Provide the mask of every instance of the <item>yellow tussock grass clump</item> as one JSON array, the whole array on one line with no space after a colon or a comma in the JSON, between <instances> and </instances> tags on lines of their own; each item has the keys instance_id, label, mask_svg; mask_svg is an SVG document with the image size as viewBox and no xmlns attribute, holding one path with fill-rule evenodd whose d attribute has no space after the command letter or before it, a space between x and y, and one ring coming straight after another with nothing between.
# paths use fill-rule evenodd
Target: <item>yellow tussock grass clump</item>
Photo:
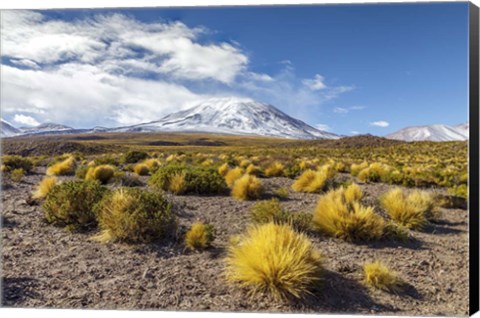
<instances>
[{"instance_id":1,"label":"yellow tussock grass clump","mask_svg":"<svg viewBox=\"0 0 480 318\"><path fill-rule=\"evenodd\" d=\"M64 160L60 162L54 164L47 169L46 174L50 176L71 175L75 174L76 163L74 157L69 157Z\"/></svg>"},{"instance_id":2,"label":"yellow tussock grass clump","mask_svg":"<svg viewBox=\"0 0 480 318\"><path fill-rule=\"evenodd\" d=\"M345 190L344 194L345 200L348 203L353 203L353 202L361 200L363 197L363 193L361 189L357 184L353 183L352 184L348 186Z\"/></svg>"},{"instance_id":3,"label":"yellow tussock grass clump","mask_svg":"<svg viewBox=\"0 0 480 318\"><path fill-rule=\"evenodd\" d=\"M225 163L221 165L218 169L218 173L223 177L225 177L229 170L230 170L230 165L229 167L228 163Z\"/></svg>"},{"instance_id":4,"label":"yellow tussock grass clump","mask_svg":"<svg viewBox=\"0 0 480 318\"><path fill-rule=\"evenodd\" d=\"M421 228L427 224L429 220L431 220L438 216L437 208L432 195L424 191L415 190L408 194L400 188L395 188L384 194L380 199L381 204L393 221L410 229Z\"/></svg>"},{"instance_id":5,"label":"yellow tussock grass clump","mask_svg":"<svg viewBox=\"0 0 480 318\"><path fill-rule=\"evenodd\" d=\"M311 293L312 288L319 283L321 276L321 261L320 254L314 250L310 241L306 235L294 231L289 225L268 223L251 227L245 235L233 239L228 251L226 274L228 281L238 283L241 287L249 289L250 293L266 293L278 299L299 298Z\"/></svg>"},{"instance_id":6,"label":"yellow tussock grass clump","mask_svg":"<svg viewBox=\"0 0 480 318\"><path fill-rule=\"evenodd\" d=\"M228 187L232 188L234 184L243 174L243 169L239 167L237 167L228 171L225 176L225 181Z\"/></svg>"},{"instance_id":7,"label":"yellow tussock grass clump","mask_svg":"<svg viewBox=\"0 0 480 318\"><path fill-rule=\"evenodd\" d=\"M257 176L261 174L261 168L255 165L251 164L246 168L246 173L251 175L255 175Z\"/></svg>"},{"instance_id":8,"label":"yellow tussock grass clump","mask_svg":"<svg viewBox=\"0 0 480 318\"><path fill-rule=\"evenodd\" d=\"M234 184L232 190L232 196L239 200L249 200L258 199L262 195L264 190L261 181L257 177L250 175L246 174L238 179Z\"/></svg>"},{"instance_id":9,"label":"yellow tussock grass clump","mask_svg":"<svg viewBox=\"0 0 480 318\"><path fill-rule=\"evenodd\" d=\"M214 238L214 230L213 226L209 224L205 224L201 222L198 222L193 224L186 234L185 239L185 243L187 247L193 250L202 250L210 246Z\"/></svg>"},{"instance_id":10,"label":"yellow tussock grass clump","mask_svg":"<svg viewBox=\"0 0 480 318\"><path fill-rule=\"evenodd\" d=\"M40 182L32 196L32 198L37 199L42 199L46 197L47 195L51 190L58 182L57 178L53 176L46 176Z\"/></svg>"},{"instance_id":11,"label":"yellow tussock grass clump","mask_svg":"<svg viewBox=\"0 0 480 318\"><path fill-rule=\"evenodd\" d=\"M143 162L144 166L145 164L149 170L157 168L161 165L161 161L157 159L153 158L149 158L151 159L147 159Z\"/></svg>"},{"instance_id":12,"label":"yellow tussock grass clump","mask_svg":"<svg viewBox=\"0 0 480 318\"><path fill-rule=\"evenodd\" d=\"M314 225L321 233L349 241L367 241L380 239L385 233L386 223L383 218L375 213L373 207L365 207L355 200L348 202L345 196L346 189L342 187L336 190L331 190L320 198L314 213L313 220ZM348 192L355 192L352 186ZM352 200L351 195L348 200Z\"/></svg>"},{"instance_id":13,"label":"yellow tussock grass clump","mask_svg":"<svg viewBox=\"0 0 480 318\"><path fill-rule=\"evenodd\" d=\"M185 174L183 173L177 173L172 176L169 183L168 188L169 191L175 194L181 194L186 190L187 184L185 178Z\"/></svg>"},{"instance_id":14,"label":"yellow tussock grass clump","mask_svg":"<svg viewBox=\"0 0 480 318\"><path fill-rule=\"evenodd\" d=\"M329 179L329 173L331 172L326 169L321 169L317 171L311 170L310 169L304 171L295 181L292 185L292 190L299 192L314 193L319 192L323 190L327 187L327 182Z\"/></svg>"},{"instance_id":15,"label":"yellow tussock grass clump","mask_svg":"<svg viewBox=\"0 0 480 318\"><path fill-rule=\"evenodd\" d=\"M284 174L284 170L285 168L283 164L277 161L273 163L270 166L265 169L265 176L270 177L276 177L283 176Z\"/></svg>"},{"instance_id":16,"label":"yellow tussock grass clump","mask_svg":"<svg viewBox=\"0 0 480 318\"><path fill-rule=\"evenodd\" d=\"M365 162L365 161L360 164L352 164L350 170L351 171L351 175L356 176L357 176L360 171L368 167L368 162Z\"/></svg>"},{"instance_id":17,"label":"yellow tussock grass clump","mask_svg":"<svg viewBox=\"0 0 480 318\"><path fill-rule=\"evenodd\" d=\"M397 274L390 269L380 261L375 261L373 262L369 262L364 264L363 268L364 274L364 282L368 285L372 287L386 291L393 292L400 292L404 284L404 283L397 275Z\"/></svg>"},{"instance_id":18,"label":"yellow tussock grass clump","mask_svg":"<svg viewBox=\"0 0 480 318\"><path fill-rule=\"evenodd\" d=\"M144 176L149 174L150 170L148 166L144 163L138 163L140 164L136 164L133 169L134 173L140 176Z\"/></svg>"},{"instance_id":19,"label":"yellow tussock grass clump","mask_svg":"<svg viewBox=\"0 0 480 318\"><path fill-rule=\"evenodd\" d=\"M108 165L99 165L101 166L94 167L90 167L87 172L85 178L85 180L97 180L104 184L108 182L114 175L115 171L115 167Z\"/></svg>"}]
</instances>

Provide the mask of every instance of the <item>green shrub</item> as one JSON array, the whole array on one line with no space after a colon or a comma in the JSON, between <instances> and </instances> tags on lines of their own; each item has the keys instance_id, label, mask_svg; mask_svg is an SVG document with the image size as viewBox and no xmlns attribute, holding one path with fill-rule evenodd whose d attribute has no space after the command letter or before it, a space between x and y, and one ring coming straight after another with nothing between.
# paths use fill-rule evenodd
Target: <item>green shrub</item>
<instances>
[{"instance_id":1,"label":"green shrub","mask_svg":"<svg viewBox=\"0 0 480 318\"><path fill-rule=\"evenodd\" d=\"M104 184L108 183L109 180L114 176L115 170L113 166L107 165L99 165L101 166L94 167L90 167L87 172L85 178L87 180L97 180Z\"/></svg>"},{"instance_id":2,"label":"green shrub","mask_svg":"<svg viewBox=\"0 0 480 318\"><path fill-rule=\"evenodd\" d=\"M75 229L87 228L96 224L94 207L102 198L107 188L102 187L98 181L81 181L67 181L54 186L48 194L45 201L42 206L46 221L59 226L68 226Z\"/></svg>"},{"instance_id":3,"label":"green shrub","mask_svg":"<svg viewBox=\"0 0 480 318\"><path fill-rule=\"evenodd\" d=\"M130 243L149 242L156 239L165 238L173 234L176 229L176 219L172 211L172 205L163 196L158 193L154 193L136 188L121 188L105 196L97 206L97 211L99 227L102 231L95 239L101 241L108 241L112 240Z\"/></svg>"},{"instance_id":4,"label":"green shrub","mask_svg":"<svg viewBox=\"0 0 480 318\"><path fill-rule=\"evenodd\" d=\"M131 150L126 153L123 158L124 163L136 163L147 158L148 156L149 155L145 152L141 151Z\"/></svg>"},{"instance_id":5,"label":"green shrub","mask_svg":"<svg viewBox=\"0 0 480 318\"><path fill-rule=\"evenodd\" d=\"M217 170L213 168L203 167L194 167L177 164L172 164L158 169L149 179L148 183L154 188L169 191L171 182L175 176L182 175L184 179L184 187L182 193L190 193L203 195L216 194L222 194L227 191L227 187L223 177L219 174Z\"/></svg>"},{"instance_id":6,"label":"green shrub","mask_svg":"<svg viewBox=\"0 0 480 318\"><path fill-rule=\"evenodd\" d=\"M7 171L12 171L16 169L23 169L26 173L30 172L33 167L33 161L29 158L24 157L16 155L8 155L2 157L2 163L5 167L6 172Z\"/></svg>"},{"instance_id":7,"label":"green shrub","mask_svg":"<svg viewBox=\"0 0 480 318\"><path fill-rule=\"evenodd\" d=\"M75 172L75 176L80 179L85 179L85 178L90 167L88 166L81 166L77 168Z\"/></svg>"},{"instance_id":8,"label":"green shrub","mask_svg":"<svg viewBox=\"0 0 480 318\"><path fill-rule=\"evenodd\" d=\"M281 206L280 202L274 198L275 199L260 201L251 206L251 218L254 223L262 224L266 223L273 222L277 224L288 224L292 226L295 230L300 231L306 231L310 230L313 216L312 214L303 212L294 213L284 210Z\"/></svg>"},{"instance_id":9,"label":"green shrub","mask_svg":"<svg viewBox=\"0 0 480 318\"><path fill-rule=\"evenodd\" d=\"M25 172L24 169L20 168L11 170L10 177L13 182L20 182L23 178L25 176Z\"/></svg>"}]
</instances>

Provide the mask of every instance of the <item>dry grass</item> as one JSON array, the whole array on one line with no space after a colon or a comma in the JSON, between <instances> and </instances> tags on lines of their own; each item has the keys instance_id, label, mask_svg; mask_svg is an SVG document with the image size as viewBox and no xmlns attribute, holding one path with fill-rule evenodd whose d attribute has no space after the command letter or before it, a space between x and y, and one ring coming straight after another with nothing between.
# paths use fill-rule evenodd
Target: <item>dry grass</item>
<instances>
[{"instance_id":1,"label":"dry grass","mask_svg":"<svg viewBox=\"0 0 480 318\"><path fill-rule=\"evenodd\" d=\"M44 199L54 186L58 183L58 179L56 177L52 176L46 176L41 180L32 196L32 198L37 199Z\"/></svg>"},{"instance_id":2,"label":"dry grass","mask_svg":"<svg viewBox=\"0 0 480 318\"><path fill-rule=\"evenodd\" d=\"M54 164L47 169L46 174L50 176L72 175L75 173L76 163L74 157L69 157L64 160L60 162Z\"/></svg>"},{"instance_id":3,"label":"dry grass","mask_svg":"<svg viewBox=\"0 0 480 318\"><path fill-rule=\"evenodd\" d=\"M228 172L229 172L230 168L231 167L227 164L229 163L225 163L221 165L218 169L218 173L223 177L225 177Z\"/></svg>"},{"instance_id":4,"label":"dry grass","mask_svg":"<svg viewBox=\"0 0 480 318\"><path fill-rule=\"evenodd\" d=\"M113 166L107 165L99 165L101 166L94 167L90 167L87 172L85 178L87 180L97 180L104 184L105 184L113 177L115 173L115 169Z\"/></svg>"},{"instance_id":5,"label":"dry grass","mask_svg":"<svg viewBox=\"0 0 480 318\"><path fill-rule=\"evenodd\" d=\"M333 190L324 195L319 200L313 218L314 225L324 234L343 239L347 241L367 241L380 239L384 235L386 223L383 218L375 213L373 207L365 207L355 200L348 202L345 193L357 192L353 184L348 191L342 187L336 190Z\"/></svg>"},{"instance_id":6,"label":"dry grass","mask_svg":"<svg viewBox=\"0 0 480 318\"><path fill-rule=\"evenodd\" d=\"M408 194L403 190L399 188L395 188L384 194L380 199L381 204L393 221L408 228L415 229L422 228L427 224L429 220L434 219L438 214L433 196L425 191L415 190Z\"/></svg>"},{"instance_id":7,"label":"dry grass","mask_svg":"<svg viewBox=\"0 0 480 318\"><path fill-rule=\"evenodd\" d=\"M262 173L261 168L253 164L250 164L246 169L246 173L252 175L258 176Z\"/></svg>"},{"instance_id":8,"label":"dry grass","mask_svg":"<svg viewBox=\"0 0 480 318\"><path fill-rule=\"evenodd\" d=\"M329 165L325 165L316 171L312 170L307 170L302 173L295 181L292 185L292 189L297 192L317 193L325 189L328 185L328 181L332 179L335 175L335 171Z\"/></svg>"},{"instance_id":9,"label":"dry grass","mask_svg":"<svg viewBox=\"0 0 480 318\"><path fill-rule=\"evenodd\" d=\"M226 274L228 281L238 283L241 287L246 288L252 293L264 292L278 299L282 299L294 297L298 299L311 292L312 288L320 281L321 267L320 255L316 252L307 236L296 232L286 224L280 225L272 223L251 227L244 236L233 240L234 244L230 246L226 260L227 265Z\"/></svg>"},{"instance_id":10,"label":"dry grass","mask_svg":"<svg viewBox=\"0 0 480 318\"><path fill-rule=\"evenodd\" d=\"M133 169L134 173L140 176L144 176L148 175L150 170L147 164L145 163L139 163L135 165Z\"/></svg>"},{"instance_id":11,"label":"dry grass","mask_svg":"<svg viewBox=\"0 0 480 318\"><path fill-rule=\"evenodd\" d=\"M148 170L156 169L157 168L161 165L161 161L155 158L149 158L151 159L147 159L142 163L145 164L147 166Z\"/></svg>"},{"instance_id":12,"label":"dry grass","mask_svg":"<svg viewBox=\"0 0 480 318\"><path fill-rule=\"evenodd\" d=\"M257 177L250 175L246 174L238 179L234 184L232 190L232 196L239 200L249 200L258 199L262 194L264 190L261 181Z\"/></svg>"},{"instance_id":13,"label":"dry grass","mask_svg":"<svg viewBox=\"0 0 480 318\"><path fill-rule=\"evenodd\" d=\"M386 291L393 292L400 292L404 284L402 280L397 276L397 274L390 269L380 261L375 261L373 262L369 262L364 264L363 268L364 274L364 282L368 285L372 287Z\"/></svg>"},{"instance_id":14,"label":"dry grass","mask_svg":"<svg viewBox=\"0 0 480 318\"><path fill-rule=\"evenodd\" d=\"M205 224L201 222L198 222L193 224L186 234L185 237L185 243L187 247L193 250L202 250L210 246L214 238L214 230L213 226L209 224Z\"/></svg>"},{"instance_id":15,"label":"dry grass","mask_svg":"<svg viewBox=\"0 0 480 318\"><path fill-rule=\"evenodd\" d=\"M173 193L176 194L181 194L186 190L187 184L185 180L185 174L183 173L177 173L171 177L170 181L168 185L168 190Z\"/></svg>"},{"instance_id":16,"label":"dry grass","mask_svg":"<svg viewBox=\"0 0 480 318\"><path fill-rule=\"evenodd\" d=\"M283 164L277 161L277 162L272 163L270 166L265 169L265 176L270 177L279 177L284 175L284 170L285 168Z\"/></svg>"},{"instance_id":17,"label":"dry grass","mask_svg":"<svg viewBox=\"0 0 480 318\"><path fill-rule=\"evenodd\" d=\"M234 184L238 179L242 177L243 173L243 169L239 167L237 167L228 171L225 176L225 181L228 187L232 188Z\"/></svg>"}]
</instances>

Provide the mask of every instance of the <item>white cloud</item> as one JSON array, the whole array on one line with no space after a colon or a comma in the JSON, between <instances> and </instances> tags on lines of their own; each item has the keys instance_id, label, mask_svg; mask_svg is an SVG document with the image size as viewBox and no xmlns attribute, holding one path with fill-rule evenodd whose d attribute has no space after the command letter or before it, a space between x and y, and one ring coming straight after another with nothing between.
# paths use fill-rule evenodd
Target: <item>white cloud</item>
<instances>
[{"instance_id":1,"label":"white cloud","mask_svg":"<svg viewBox=\"0 0 480 318\"><path fill-rule=\"evenodd\" d=\"M349 132L353 135L358 135L361 133L357 131L351 131Z\"/></svg>"},{"instance_id":2,"label":"white cloud","mask_svg":"<svg viewBox=\"0 0 480 318\"><path fill-rule=\"evenodd\" d=\"M362 110L366 108L365 106L353 106L348 109L352 110Z\"/></svg>"},{"instance_id":3,"label":"white cloud","mask_svg":"<svg viewBox=\"0 0 480 318\"><path fill-rule=\"evenodd\" d=\"M316 74L313 79L305 79L302 81L304 85L305 85L310 88L310 89L315 91L318 90L322 90L328 87L326 85L324 82L325 82L325 78L321 75L320 74Z\"/></svg>"},{"instance_id":4,"label":"white cloud","mask_svg":"<svg viewBox=\"0 0 480 318\"><path fill-rule=\"evenodd\" d=\"M16 122L23 125L30 126L38 126L40 123L32 117L31 116L27 116L20 114L16 114L13 119Z\"/></svg>"},{"instance_id":5,"label":"white cloud","mask_svg":"<svg viewBox=\"0 0 480 318\"><path fill-rule=\"evenodd\" d=\"M325 124L318 124L317 123L316 128L323 131L330 131L331 129L331 127L329 125Z\"/></svg>"},{"instance_id":6,"label":"white cloud","mask_svg":"<svg viewBox=\"0 0 480 318\"><path fill-rule=\"evenodd\" d=\"M389 126L389 122L385 121L381 120L383 121L379 121L371 122L370 125L372 126L383 127L381 128L387 127Z\"/></svg>"},{"instance_id":7,"label":"white cloud","mask_svg":"<svg viewBox=\"0 0 480 318\"><path fill-rule=\"evenodd\" d=\"M341 114L345 114L349 112L349 109L344 108L340 107L335 107L333 110L333 112Z\"/></svg>"},{"instance_id":8,"label":"white cloud","mask_svg":"<svg viewBox=\"0 0 480 318\"><path fill-rule=\"evenodd\" d=\"M3 11L2 16L2 55L19 60L27 60L37 64L49 64L75 61L97 65L107 61L121 60L131 58L149 63L149 71L160 74L166 74L181 79L195 80L210 79L229 84L241 73L245 70L249 58L237 48L227 43L211 44L200 44L199 37L206 31L201 28L190 28L180 22L170 23L144 23L120 14L105 16L100 15L90 19L69 21L51 20L36 12L20 11Z\"/></svg>"}]
</instances>

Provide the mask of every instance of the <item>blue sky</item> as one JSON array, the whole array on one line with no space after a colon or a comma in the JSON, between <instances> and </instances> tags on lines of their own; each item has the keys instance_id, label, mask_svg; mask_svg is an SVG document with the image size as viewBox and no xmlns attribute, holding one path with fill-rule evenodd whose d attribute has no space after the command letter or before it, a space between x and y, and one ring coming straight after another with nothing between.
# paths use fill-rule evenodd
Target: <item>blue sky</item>
<instances>
[{"instance_id":1,"label":"blue sky","mask_svg":"<svg viewBox=\"0 0 480 318\"><path fill-rule=\"evenodd\" d=\"M78 127L111 126L137 123L157 119L170 112L190 106L203 98L219 96L245 96L269 103L309 124L341 134L369 133L383 135L407 126L441 123L454 124L467 122L468 109L468 3L433 3L426 4L344 5L214 8L91 10L64 10L3 13L2 116L16 126L32 125L43 121L54 121Z\"/></svg>"}]
</instances>

